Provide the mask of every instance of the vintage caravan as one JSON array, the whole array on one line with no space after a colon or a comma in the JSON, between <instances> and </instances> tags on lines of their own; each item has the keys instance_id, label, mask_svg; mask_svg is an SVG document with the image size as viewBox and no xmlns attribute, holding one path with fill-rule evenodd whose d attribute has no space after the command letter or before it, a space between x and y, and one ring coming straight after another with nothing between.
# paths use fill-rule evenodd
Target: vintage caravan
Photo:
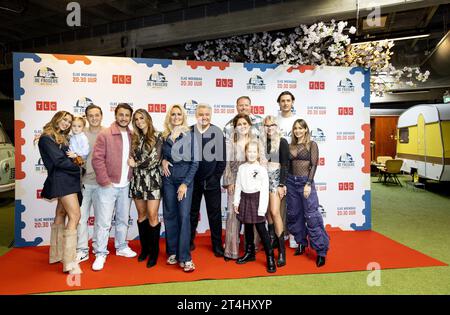
<instances>
[{"instance_id":1,"label":"vintage caravan","mask_svg":"<svg viewBox=\"0 0 450 315\"><path fill-rule=\"evenodd\" d=\"M430 179L441 181L450 181L450 104L428 104L414 106L407 110L400 116L398 121L397 148L397 158L404 160L402 170L413 175L415 178Z\"/></svg>"}]
</instances>

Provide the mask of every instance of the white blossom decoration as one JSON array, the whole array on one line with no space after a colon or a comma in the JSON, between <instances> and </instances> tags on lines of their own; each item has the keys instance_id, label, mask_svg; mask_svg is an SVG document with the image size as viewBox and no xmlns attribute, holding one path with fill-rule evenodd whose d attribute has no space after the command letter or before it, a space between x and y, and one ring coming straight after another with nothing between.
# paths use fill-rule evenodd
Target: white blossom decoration
<instances>
[{"instance_id":1,"label":"white blossom decoration","mask_svg":"<svg viewBox=\"0 0 450 315\"><path fill-rule=\"evenodd\" d=\"M395 85L402 85L413 86L418 82L426 82L430 74L429 71L422 73L418 67L406 67L400 70L395 69L390 62L394 42L389 40L356 44L351 44L350 34L354 34L357 30L353 26L346 28L349 22L333 20L329 23L320 22L309 26L303 25L298 26L292 32L257 33L201 42L195 45L188 44L184 47L188 51L193 51L196 60L236 62L271 63L290 65L300 65L359 66L371 69L371 93L381 96Z\"/></svg>"}]
</instances>

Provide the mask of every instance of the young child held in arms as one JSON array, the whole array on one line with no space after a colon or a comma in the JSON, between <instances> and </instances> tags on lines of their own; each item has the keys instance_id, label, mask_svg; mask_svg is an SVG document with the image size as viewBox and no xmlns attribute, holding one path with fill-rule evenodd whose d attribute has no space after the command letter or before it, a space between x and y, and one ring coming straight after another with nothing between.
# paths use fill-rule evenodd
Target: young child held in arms
<instances>
[{"instance_id":1,"label":"young child held in arms","mask_svg":"<svg viewBox=\"0 0 450 315\"><path fill-rule=\"evenodd\" d=\"M242 164L239 168L236 179L234 199L234 211L236 212L238 220L245 224L245 241L246 245L245 254L236 261L237 264L243 264L256 259L254 240L254 225L262 241L266 255L267 263L267 272L272 273L276 272L276 267L273 250L270 243L270 238L265 225L266 221L266 215L269 199L269 180L267 170L259 164L259 159L260 155L258 142L254 141L250 141L245 148L246 163Z\"/></svg>"},{"instance_id":2,"label":"young child held in arms","mask_svg":"<svg viewBox=\"0 0 450 315\"><path fill-rule=\"evenodd\" d=\"M68 156L73 159L74 163L81 167L85 165L86 160L90 150L89 145L88 139L83 131L85 127L86 123L84 118L79 116L75 116L72 122L72 124L69 150L67 153Z\"/></svg>"}]
</instances>

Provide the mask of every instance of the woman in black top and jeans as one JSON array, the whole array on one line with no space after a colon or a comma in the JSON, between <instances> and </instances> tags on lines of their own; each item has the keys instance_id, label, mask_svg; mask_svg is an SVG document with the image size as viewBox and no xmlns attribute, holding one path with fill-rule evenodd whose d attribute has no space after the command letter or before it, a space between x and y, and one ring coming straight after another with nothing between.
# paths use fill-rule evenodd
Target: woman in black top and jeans
<instances>
[{"instance_id":1,"label":"woman in black top and jeans","mask_svg":"<svg viewBox=\"0 0 450 315\"><path fill-rule=\"evenodd\" d=\"M287 186L287 225L290 232L294 237L299 246L297 253L302 253L308 245L307 235L312 248L317 252L316 266L320 267L325 264L325 259L329 246L329 237L325 230L322 216L318 209L319 203L313 180L317 167L319 152L316 142L310 140L310 132L307 124L303 119L299 119L294 122L292 129L292 140L289 149L289 173L286 184Z\"/></svg>"}]
</instances>

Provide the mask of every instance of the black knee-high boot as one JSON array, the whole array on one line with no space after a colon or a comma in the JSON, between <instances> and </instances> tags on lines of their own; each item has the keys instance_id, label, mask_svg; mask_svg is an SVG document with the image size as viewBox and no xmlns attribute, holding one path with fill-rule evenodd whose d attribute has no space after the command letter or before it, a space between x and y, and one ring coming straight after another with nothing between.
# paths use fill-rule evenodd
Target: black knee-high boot
<instances>
[{"instance_id":1,"label":"black knee-high boot","mask_svg":"<svg viewBox=\"0 0 450 315\"><path fill-rule=\"evenodd\" d=\"M141 222L137 222L139 235L139 238L141 246L141 252L139 256L138 257L138 261L141 262L145 260L149 254L149 249L148 251L149 246L150 230L149 221L150 220L146 219L145 220Z\"/></svg>"},{"instance_id":2,"label":"black knee-high boot","mask_svg":"<svg viewBox=\"0 0 450 315\"><path fill-rule=\"evenodd\" d=\"M271 243L273 249L277 248L278 246L278 238L275 231L274 224L268 224L268 230Z\"/></svg>"},{"instance_id":3,"label":"black knee-high boot","mask_svg":"<svg viewBox=\"0 0 450 315\"><path fill-rule=\"evenodd\" d=\"M253 228L253 224L245 224L245 228L244 232L246 245L246 249L244 255L238 258L236 262L238 264L244 264L251 261L255 261L256 259Z\"/></svg>"},{"instance_id":4,"label":"black knee-high boot","mask_svg":"<svg viewBox=\"0 0 450 315\"><path fill-rule=\"evenodd\" d=\"M159 253L159 247L160 233L161 223L158 223L155 227L150 226L150 231L149 254L149 258L147 264L147 268L150 268L156 265Z\"/></svg>"},{"instance_id":5,"label":"black knee-high boot","mask_svg":"<svg viewBox=\"0 0 450 315\"><path fill-rule=\"evenodd\" d=\"M286 253L284 237L284 232L282 232L278 238L278 246L279 244L278 251L278 255L277 266L280 267L285 266L286 264Z\"/></svg>"},{"instance_id":6,"label":"black knee-high boot","mask_svg":"<svg viewBox=\"0 0 450 315\"><path fill-rule=\"evenodd\" d=\"M272 273L276 272L276 265L275 261L273 248L271 246L269 234L265 226L265 223L258 223L257 225L256 223L256 228L261 239L263 244L266 255L267 265L267 272Z\"/></svg>"}]
</instances>

